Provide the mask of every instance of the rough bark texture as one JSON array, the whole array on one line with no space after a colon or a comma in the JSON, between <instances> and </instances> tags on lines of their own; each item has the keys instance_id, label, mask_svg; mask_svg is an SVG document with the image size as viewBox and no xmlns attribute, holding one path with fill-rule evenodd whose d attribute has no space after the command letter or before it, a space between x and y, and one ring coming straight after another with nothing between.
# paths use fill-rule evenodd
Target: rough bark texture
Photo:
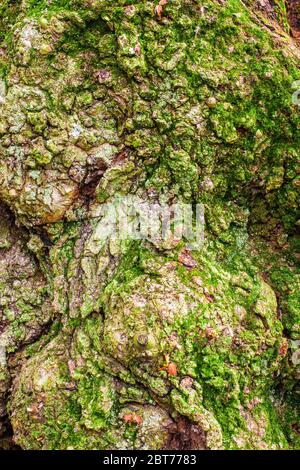
<instances>
[{"instance_id":1,"label":"rough bark texture","mask_svg":"<svg viewBox=\"0 0 300 470\"><path fill-rule=\"evenodd\" d=\"M288 11L288 21L290 25L292 34L299 42L300 38L300 1L298 0L288 0L287 4L288 6L287 13Z\"/></svg>"},{"instance_id":2,"label":"rough bark texture","mask_svg":"<svg viewBox=\"0 0 300 470\"><path fill-rule=\"evenodd\" d=\"M244 4L238 0L109 1L95 0L1 0L0 11L0 400L2 447L15 444L24 449L289 449L300 448L299 395L300 334L299 213L299 108L292 104L293 82L299 79L299 50L289 35L289 16L294 18L295 8L288 14L284 3ZM202 249L188 252L184 240L168 242L101 240L101 206L118 195L134 194L147 201L204 203L206 216L206 242Z\"/></svg>"}]
</instances>

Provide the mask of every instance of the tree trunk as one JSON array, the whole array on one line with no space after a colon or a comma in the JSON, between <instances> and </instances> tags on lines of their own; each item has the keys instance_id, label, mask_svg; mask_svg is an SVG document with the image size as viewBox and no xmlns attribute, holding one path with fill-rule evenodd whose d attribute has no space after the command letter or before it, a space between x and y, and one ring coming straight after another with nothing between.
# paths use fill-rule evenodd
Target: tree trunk
<instances>
[{"instance_id":1,"label":"tree trunk","mask_svg":"<svg viewBox=\"0 0 300 470\"><path fill-rule=\"evenodd\" d=\"M295 37L296 0L291 11L281 2L241 2L237 0L163 0L159 1L107 0L3 0L0 7L0 433L3 448L16 446L30 449L300 449L299 393L300 361L299 186L300 96L299 47L290 35L289 20ZM120 210L128 210L127 227L136 227L148 213L148 227L138 239L117 224L110 225L109 213L120 218ZM176 223L174 212L178 206L193 209L197 243L192 243L184 222ZM171 215L171 229L161 234L162 221L152 207ZM195 218L195 207L204 211L204 241Z\"/></svg>"}]
</instances>

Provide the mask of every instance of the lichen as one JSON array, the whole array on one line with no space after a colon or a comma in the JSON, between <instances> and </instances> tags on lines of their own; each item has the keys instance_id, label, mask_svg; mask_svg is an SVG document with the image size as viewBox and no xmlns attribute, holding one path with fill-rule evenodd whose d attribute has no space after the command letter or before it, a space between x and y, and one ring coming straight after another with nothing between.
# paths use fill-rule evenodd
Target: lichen
<instances>
[{"instance_id":1,"label":"lichen","mask_svg":"<svg viewBox=\"0 0 300 470\"><path fill-rule=\"evenodd\" d=\"M15 442L24 449L160 449L179 444L183 424L197 431L198 441L183 444L208 449L299 449L299 272L297 251L299 247L299 110L292 102L293 82L300 78L298 49L292 45L287 28L278 35L268 27L270 20L254 13L253 7L237 0L169 1L162 6L150 1L53 0L25 0L18 5L4 0L0 8L0 190L1 210L0 245L0 410L3 426L9 416ZM205 209L205 244L199 249L191 249L184 239L129 241L102 237L106 230L102 207L129 194L150 202L203 204Z\"/></svg>"}]
</instances>

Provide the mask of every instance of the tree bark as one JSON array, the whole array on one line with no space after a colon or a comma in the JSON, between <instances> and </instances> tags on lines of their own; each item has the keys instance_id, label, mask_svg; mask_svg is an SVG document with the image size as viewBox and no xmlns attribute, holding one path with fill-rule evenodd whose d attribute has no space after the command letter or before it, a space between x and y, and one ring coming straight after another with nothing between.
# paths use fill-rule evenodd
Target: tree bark
<instances>
[{"instance_id":1,"label":"tree bark","mask_svg":"<svg viewBox=\"0 0 300 470\"><path fill-rule=\"evenodd\" d=\"M299 392L300 337L299 210L299 105L297 99L300 53L297 44L289 34L289 18L294 36L298 15L281 4L242 2L238 0L107 1L97 0L25 0L18 2L3 0L0 7L0 431L2 447L36 449L300 449ZM146 234L141 240L123 239L120 232L107 234L106 209L139 203L169 206L180 204L205 207L205 235L203 244L190 246L187 234L181 237L169 231L166 238Z\"/></svg>"}]
</instances>

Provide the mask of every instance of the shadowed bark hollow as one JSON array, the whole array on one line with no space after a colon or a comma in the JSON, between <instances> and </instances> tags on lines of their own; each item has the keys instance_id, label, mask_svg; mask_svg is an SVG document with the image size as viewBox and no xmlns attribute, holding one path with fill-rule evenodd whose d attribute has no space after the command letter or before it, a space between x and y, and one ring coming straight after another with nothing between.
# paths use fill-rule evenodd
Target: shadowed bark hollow
<instances>
[{"instance_id":1,"label":"shadowed bark hollow","mask_svg":"<svg viewBox=\"0 0 300 470\"><path fill-rule=\"evenodd\" d=\"M297 40L300 40L300 4L299 0L288 0L287 4L288 18L289 23L291 28L292 34Z\"/></svg>"}]
</instances>

